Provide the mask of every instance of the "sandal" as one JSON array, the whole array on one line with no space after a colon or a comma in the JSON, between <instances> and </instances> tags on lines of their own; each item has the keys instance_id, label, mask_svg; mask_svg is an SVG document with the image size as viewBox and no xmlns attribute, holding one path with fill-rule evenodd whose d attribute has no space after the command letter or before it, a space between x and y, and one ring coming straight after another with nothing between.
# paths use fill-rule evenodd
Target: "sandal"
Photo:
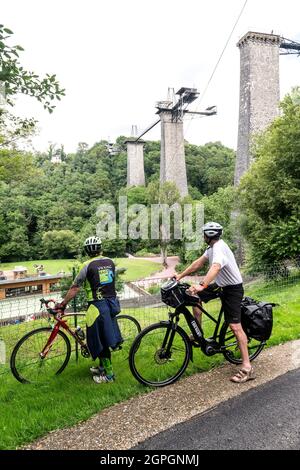
<instances>
[{"instance_id":1,"label":"sandal","mask_svg":"<svg viewBox=\"0 0 300 470\"><path fill-rule=\"evenodd\" d=\"M230 380L235 383L242 383L255 379L255 376L253 367L252 366L250 370L243 369L245 368L239 370Z\"/></svg>"}]
</instances>

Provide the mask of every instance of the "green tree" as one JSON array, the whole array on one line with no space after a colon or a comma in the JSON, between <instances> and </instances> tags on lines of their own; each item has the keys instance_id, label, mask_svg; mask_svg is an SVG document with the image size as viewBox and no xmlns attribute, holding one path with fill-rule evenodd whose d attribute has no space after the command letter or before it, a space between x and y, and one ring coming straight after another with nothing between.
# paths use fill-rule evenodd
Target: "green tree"
<instances>
[{"instance_id":1,"label":"green tree","mask_svg":"<svg viewBox=\"0 0 300 470\"><path fill-rule=\"evenodd\" d=\"M148 198L149 204L160 204L168 206L170 208L176 204L181 207L182 202L179 191L175 184L172 182L166 182L160 185L159 185L158 181L154 181L149 184L147 190L148 194ZM167 264L167 260L168 248L174 241L174 236L175 224L178 223L174 218L174 214L171 210L170 215L170 232L168 233L166 222L163 218L160 212L159 227L159 244L161 251L162 263L166 268Z\"/></svg>"},{"instance_id":2,"label":"green tree","mask_svg":"<svg viewBox=\"0 0 300 470\"><path fill-rule=\"evenodd\" d=\"M247 173L241 180L240 189L241 209L246 216L243 220L243 228L245 236L250 244L252 263L263 265L293 257L300 252L300 238L299 225L300 203L300 88L294 88L291 94L287 95L281 103L282 115L274 120L270 127L256 140L254 148L255 160Z\"/></svg>"},{"instance_id":3,"label":"green tree","mask_svg":"<svg viewBox=\"0 0 300 470\"><path fill-rule=\"evenodd\" d=\"M74 232L70 230L53 230L44 233L42 238L44 254L47 258L64 258L73 257L78 249L78 238Z\"/></svg>"},{"instance_id":4,"label":"green tree","mask_svg":"<svg viewBox=\"0 0 300 470\"><path fill-rule=\"evenodd\" d=\"M208 195L212 194L222 187L226 187L233 184L234 175L235 157L234 151L224 146L219 142L211 142L201 146L197 146L186 143L185 147L187 175L189 185L198 190L201 194Z\"/></svg>"},{"instance_id":5,"label":"green tree","mask_svg":"<svg viewBox=\"0 0 300 470\"><path fill-rule=\"evenodd\" d=\"M14 98L19 94L30 96L41 102L44 108L51 114L55 107L52 101L59 100L65 95L65 90L60 87L55 75L46 74L45 78L41 78L33 72L25 70L19 61L19 55L24 49L18 45L10 45L10 39L14 32L0 24L0 96L9 106L14 106ZM0 148L15 147L20 140L27 138L35 133L37 121L32 118L20 118L10 113L2 107L0 107Z\"/></svg>"},{"instance_id":6,"label":"green tree","mask_svg":"<svg viewBox=\"0 0 300 470\"><path fill-rule=\"evenodd\" d=\"M14 103L13 98L19 93L27 95L35 98L51 113L55 107L51 102L56 99L60 100L65 93L65 90L61 88L54 75L47 74L42 80L38 75L33 72L28 71L23 68L19 62L19 53L24 50L20 45L11 46L8 44L13 32L9 29L0 24L0 81L3 85L5 97L8 104L13 105Z\"/></svg>"},{"instance_id":7,"label":"green tree","mask_svg":"<svg viewBox=\"0 0 300 470\"><path fill-rule=\"evenodd\" d=\"M28 153L23 153L16 150L0 149L0 181L10 184L19 184L22 182L27 182L32 178L37 178L39 173L36 169L33 160L32 155Z\"/></svg>"},{"instance_id":8,"label":"green tree","mask_svg":"<svg viewBox=\"0 0 300 470\"><path fill-rule=\"evenodd\" d=\"M229 186L225 188L220 188L214 193L208 196L204 196L198 201L193 201L193 205L197 202L201 202L204 207L204 222L215 221L219 223L224 227L223 238L231 247L234 251L235 247L233 240L233 229L231 217L231 213L235 207L236 195L235 187ZM180 256L181 264L178 268L180 272L188 265L200 256L205 251L206 247L204 240L199 249L186 251L185 246L185 238L178 248L178 252ZM193 222L195 227L195 214L194 212Z\"/></svg>"},{"instance_id":9,"label":"green tree","mask_svg":"<svg viewBox=\"0 0 300 470\"><path fill-rule=\"evenodd\" d=\"M36 131L36 127L37 121L33 118L21 118L10 113L6 110L0 107L0 149L5 148L16 148L20 141L25 140L34 135Z\"/></svg>"}]
</instances>

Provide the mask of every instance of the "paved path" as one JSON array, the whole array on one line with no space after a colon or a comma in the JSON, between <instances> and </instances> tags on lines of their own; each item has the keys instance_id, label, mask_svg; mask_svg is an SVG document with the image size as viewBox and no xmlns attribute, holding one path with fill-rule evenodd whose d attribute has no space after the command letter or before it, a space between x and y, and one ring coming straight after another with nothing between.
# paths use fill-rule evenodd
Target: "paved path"
<instances>
[{"instance_id":1,"label":"paved path","mask_svg":"<svg viewBox=\"0 0 300 470\"><path fill-rule=\"evenodd\" d=\"M300 367L256 388L250 390L221 404L212 410L160 433L138 445L133 449L146 450L246 450L300 450Z\"/></svg>"},{"instance_id":2,"label":"paved path","mask_svg":"<svg viewBox=\"0 0 300 470\"><path fill-rule=\"evenodd\" d=\"M132 448L157 434L183 422L200 415L214 408L222 403L250 390L254 393L256 388L288 372L300 367L300 339L264 350L255 361L255 367L257 378L244 384L234 384L228 380L235 371L235 366L227 363L220 367L182 379L172 385L133 398L104 410L88 420L70 428L54 431L24 448L31 449L104 449L119 450Z\"/></svg>"},{"instance_id":3,"label":"paved path","mask_svg":"<svg viewBox=\"0 0 300 470\"><path fill-rule=\"evenodd\" d=\"M164 268L148 277L144 278L147 280L148 279L156 279L169 278L173 276L174 274L176 265L179 263L179 257L177 256L169 256L167 259L168 267ZM154 257L135 257L131 255L130 254L130 259L133 259L150 261L162 264L162 259L160 256Z\"/></svg>"},{"instance_id":4,"label":"paved path","mask_svg":"<svg viewBox=\"0 0 300 470\"><path fill-rule=\"evenodd\" d=\"M173 256L167 258L168 267L150 276L149 278L154 279L165 278L169 278L173 276L174 276L175 270L176 265L179 263L179 257L177 256ZM160 260L157 262L161 263L161 257L157 258L153 258L155 259L148 258L144 258L153 261Z\"/></svg>"}]
</instances>

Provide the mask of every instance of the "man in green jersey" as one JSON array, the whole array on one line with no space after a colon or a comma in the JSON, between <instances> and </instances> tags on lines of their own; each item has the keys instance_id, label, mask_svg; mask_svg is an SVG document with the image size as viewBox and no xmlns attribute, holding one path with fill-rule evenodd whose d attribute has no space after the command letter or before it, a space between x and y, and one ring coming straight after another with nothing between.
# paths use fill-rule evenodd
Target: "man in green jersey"
<instances>
[{"instance_id":1,"label":"man in green jersey","mask_svg":"<svg viewBox=\"0 0 300 470\"><path fill-rule=\"evenodd\" d=\"M120 305L116 296L115 283L115 264L111 259L101 256L102 245L99 237L93 236L86 239L84 245L85 251L91 258L83 264L71 287L59 307L65 308L68 302L77 295L81 287L85 289L88 302L88 308L86 316L87 334L87 344L93 360L100 359L100 367L93 367L90 369L93 374L93 379L97 384L111 382L115 379L112 365L110 348L114 349L118 347L123 341L116 318L116 316L120 311Z\"/></svg>"}]
</instances>

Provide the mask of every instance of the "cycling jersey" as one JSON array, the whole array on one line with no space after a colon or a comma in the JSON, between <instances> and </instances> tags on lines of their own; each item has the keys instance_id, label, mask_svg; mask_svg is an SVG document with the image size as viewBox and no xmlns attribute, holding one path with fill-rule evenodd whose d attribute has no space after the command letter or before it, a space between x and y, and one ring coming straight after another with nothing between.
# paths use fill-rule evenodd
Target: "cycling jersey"
<instances>
[{"instance_id":1,"label":"cycling jersey","mask_svg":"<svg viewBox=\"0 0 300 470\"><path fill-rule=\"evenodd\" d=\"M115 283L115 264L111 259L98 256L97 257L89 260L82 264L80 271L73 283L73 286L82 287L85 289L88 301L94 301L116 296Z\"/></svg>"}]
</instances>

